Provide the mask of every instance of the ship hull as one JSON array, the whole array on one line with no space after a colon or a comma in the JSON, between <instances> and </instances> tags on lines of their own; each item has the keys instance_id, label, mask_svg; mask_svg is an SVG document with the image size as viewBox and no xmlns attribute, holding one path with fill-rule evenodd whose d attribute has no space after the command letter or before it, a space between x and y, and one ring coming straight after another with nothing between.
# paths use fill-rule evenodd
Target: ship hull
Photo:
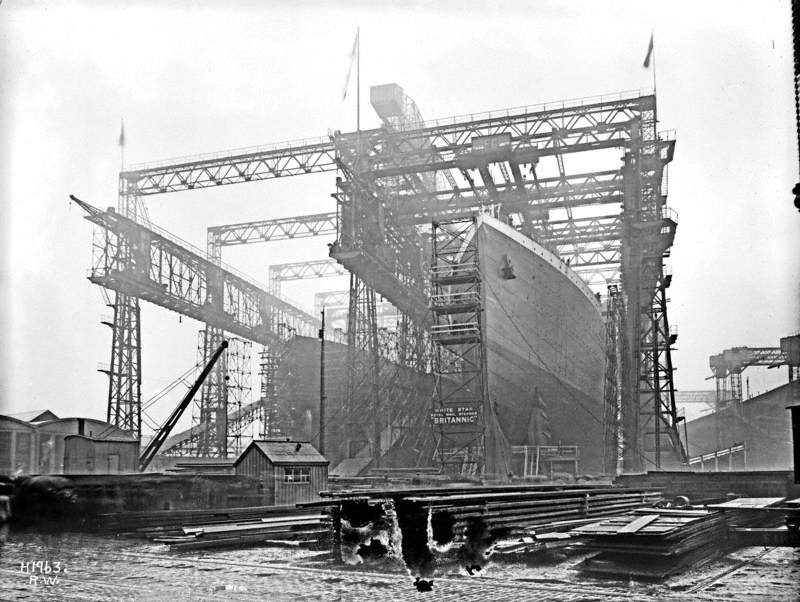
<instances>
[{"instance_id":1,"label":"ship hull","mask_svg":"<svg viewBox=\"0 0 800 602\"><path fill-rule=\"evenodd\" d=\"M483 324L490 404L489 408L505 445L575 445L579 447L579 468L585 472L600 472L603 468L603 425L604 325L599 301L575 273L554 254L502 222L486 216L479 216L476 236L482 280ZM495 465L500 467L505 463L496 457Z\"/></svg>"}]
</instances>

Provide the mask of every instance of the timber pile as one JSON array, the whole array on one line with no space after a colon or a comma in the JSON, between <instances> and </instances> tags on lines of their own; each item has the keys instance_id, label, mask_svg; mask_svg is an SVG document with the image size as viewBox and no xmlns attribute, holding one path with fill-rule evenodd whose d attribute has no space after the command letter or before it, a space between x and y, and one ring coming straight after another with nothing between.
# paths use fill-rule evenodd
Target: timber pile
<instances>
[{"instance_id":1,"label":"timber pile","mask_svg":"<svg viewBox=\"0 0 800 602\"><path fill-rule=\"evenodd\" d=\"M531 528L543 533L552 525L575 525L587 520L626 513L636 508L652 505L661 499L660 491L649 489L636 489L591 485L505 485L501 486L462 486L447 488L419 488L322 492L327 501L309 503L304 506L329 506L334 526L334 546L339 549L344 528L356 527L365 545L369 545L370 538L396 520L402 531L426 533L429 519L435 544L464 543L469 537L470 527L474 533L477 524L481 524L492 533L491 537L504 538L511 534L530 535Z\"/></svg>"},{"instance_id":2,"label":"timber pile","mask_svg":"<svg viewBox=\"0 0 800 602\"><path fill-rule=\"evenodd\" d=\"M169 545L172 550L184 551L224 547L240 547L252 545L277 544L298 546L303 545L315 545L326 539L329 533L328 515L315 513L302 513L290 515L275 516L254 521L184 527L180 535L158 535L151 538L153 542Z\"/></svg>"},{"instance_id":3,"label":"timber pile","mask_svg":"<svg viewBox=\"0 0 800 602\"><path fill-rule=\"evenodd\" d=\"M660 499L660 493L656 491L611 489L607 488L584 488L549 491L530 490L415 496L407 496L405 500L431 510L431 523L435 525L442 520L454 520L457 541L469 519L482 519L492 528L505 527L513 530L546 525L556 522L602 517L623 513L635 508L651 505Z\"/></svg>"},{"instance_id":4,"label":"timber pile","mask_svg":"<svg viewBox=\"0 0 800 602\"><path fill-rule=\"evenodd\" d=\"M132 534L144 537L151 537L157 535L180 535L184 526L228 524L259 521L263 518L289 515L314 514L309 510L305 511L292 506L253 506L238 508L213 508L190 510L174 510L123 512L108 514L102 514L97 517L99 530L121 534Z\"/></svg>"},{"instance_id":5,"label":"timber pile","mask_svg":"<svg viewBox=\"0 0 800 602\"><path fill-rule=\"evenodd\" d=\"M602 575L620 575L649 579L663 579L690 566L696 567L716 557L726 546L727 527L724 515L717 511L661 509L640 509L627 515L615 517L573 529L571 534L587 538L586 546L601 552L597 555L584 561L578 568L584 572Z\"/></svg>"}]
</instances>

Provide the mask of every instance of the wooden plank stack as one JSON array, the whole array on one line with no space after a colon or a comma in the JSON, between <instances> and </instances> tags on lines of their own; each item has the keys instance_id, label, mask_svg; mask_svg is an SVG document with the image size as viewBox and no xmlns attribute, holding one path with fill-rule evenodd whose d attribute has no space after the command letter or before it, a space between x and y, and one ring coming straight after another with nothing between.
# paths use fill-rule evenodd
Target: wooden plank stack
<instances>
[{"instance_id":1,"label":"wooden plank stack","mask_svg":"<svg viewBox=\"0 0 800 602\"><path fill-rule=\"evenodd\" d=\"M151 539L156 543L168 544L171 549L183 551L234 546L238 547L282 543L286 545L314 545L327 538L329 531L327 515L318 513L304 513L263 518L253 521L184 527L180 535L157 535Z\"/></svg>"},{"instance_id":2,"label":"wooden plank stack","mask_svg":"<svg viewBox=\"0 0 800 602\"><path fill-rule=\"evenodd\" d=\"M373 490L331 491L320 494L328 500L304 504L310 507L328 506L332 515L334 555L342 558L343 529L357 528L367 534L383 529L396 520L403 533L426 533L429 519L434 543L438 546L454 543L472 546L475 535L485 529L488 541L515 536L531 536L530 530L547 531L554 524L574 526L582 521L628 512L633 509L651 505L662 498L659 491L650 489L631 489L599 485L526 485L470 486ZM363 546L369 544L369 537L364 536ZM355 534L347 532L345 539L352 538Z\"/></svg>"},{"instance_id":3,"label":"wooden plank stack","mask_svg":"<svg viewBox=\"0 0 800 602\"><path fill-rule=\"evenodd\" d=\"M240 522L257 521L264 517L304 513L294 506L252 506L236 508L212 508L188 510L169 510L125 512L98 515L96 526L98 530L120 534L137 534L146 537L159 533L164 534L177 534L185 526Z\"/></svg>"},{"instance_id":4,"label":"wooden plank stack","mask_svg":"<svg viewBox=\"0 0 800 602\"><path fill-rule=\"evenodd\" d=\"M432 522L436 523L442 514L455 520L456 541L459 540L468 519L481 518L492 528L505 527L514 530L549 524L555 522L600 517L623 513L635 508L651 505L660 499L660 493L656 491L634 490L624 490L609 488L551 490L549 491L526 490L516 491L467 493L448 495L407 496L407 500L430 509L432 513Z\"/></svg>"},{"instance_id":5,"label":"wooden plank stack","mask_svg":"<svg viewBox=\"0 0 800 602\"><path fill-rule=\"evenodd\" d=\"M579 567L584 572L602 575L627 576L648 579L661 579L678 572L689 566L697 566L714 558L726 548L727 527L724 515L719 511L663 509L649 508L636 510L630 513L572 529L571 534L586 538L585 545L591 549L600 550L599 554L584 561Z\"/></svg>"}]
</instances>

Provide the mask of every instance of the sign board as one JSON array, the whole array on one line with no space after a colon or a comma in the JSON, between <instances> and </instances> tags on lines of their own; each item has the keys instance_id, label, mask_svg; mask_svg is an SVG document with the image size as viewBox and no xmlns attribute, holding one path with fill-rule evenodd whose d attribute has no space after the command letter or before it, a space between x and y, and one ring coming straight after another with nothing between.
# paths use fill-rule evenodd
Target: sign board
<instances>
[{"instance_id":1,"label":"sign board","mask_svg":"<svg viewBox=\"0 0 800 602\"><path fill-rule=\"evenodd\" d=\"M478 406L451 406L453 407L436 408L431 411L431 420L434 426L448 426L474 424L478 422Z\"/></svg>"}]
</instances>

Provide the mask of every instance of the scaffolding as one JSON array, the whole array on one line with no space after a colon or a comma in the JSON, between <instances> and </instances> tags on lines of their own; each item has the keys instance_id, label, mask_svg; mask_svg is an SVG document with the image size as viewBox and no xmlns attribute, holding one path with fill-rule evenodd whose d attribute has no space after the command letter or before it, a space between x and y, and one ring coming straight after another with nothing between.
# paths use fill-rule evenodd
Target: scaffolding
<instances>
[{"instance_id":1,"label":"scaffolding","mask_svg":"<svg viewBox=\"0 0 800 602\"><path fill-rule=\"evenodd\" d=\"M431 267L431 305L434 321L431 327L431 336L435 344L434 371L436 386L431 418L436 438L436 457L444 472L465 476L481 476L486 466L485 416L488 402L488 380L484 337L482 330L481 282L475 220L461 220L433 224L432 233L433 248Z\"/></svg>"},{"instance_id":2,"label":"scaffolding","mask_svg":"<svg viewBox=\"0 0 800 602\"><path fill-rule=\"evenodd\" d=\"M621 427L623 411L622 404L622 359L625 354L623 333L625 310L623 297L617 285L609 285L605 312L606 338L606 365L604 388L604 415L603 419L604 433L604 470L606 474L618 474L622 469L621 461L623 454L623 435Z\"/></svg>"}]
</instances>

